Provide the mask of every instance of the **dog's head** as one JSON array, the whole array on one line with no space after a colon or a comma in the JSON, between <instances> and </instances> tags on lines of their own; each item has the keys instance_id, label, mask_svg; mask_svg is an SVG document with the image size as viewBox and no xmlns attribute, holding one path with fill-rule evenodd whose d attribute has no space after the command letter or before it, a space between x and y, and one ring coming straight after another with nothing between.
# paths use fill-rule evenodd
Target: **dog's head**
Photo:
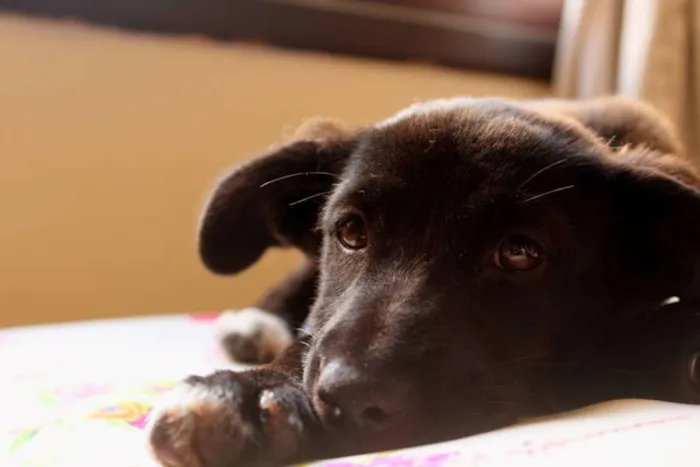
<instances>
[{"instance_id":1,"label":"dog's head","mask_svg":"<svg viewBox=\"0 0 700 467\"><path fill-rule=\"evenodd\" d=\"M414 106L375 126L348 131L326 122L230 173L219 183L206 210L201 229L201 255L210 270L233 274L248 267L270 246L296 246L320 265L319 291L310 318L313 341L305 363L305 383L321 416L368 450L467 434L509 423L519 417L608 397L654 397L683 399L689 374L683 371L684 319L670 319L675 305L697 302L700 291L696 278L700 264L700 185L692 168L678 157L682 151L663 117L642 104L609 98L579 103L555 101L519 102L471 99L445 100Z\"/></svg>"}]
</instances>

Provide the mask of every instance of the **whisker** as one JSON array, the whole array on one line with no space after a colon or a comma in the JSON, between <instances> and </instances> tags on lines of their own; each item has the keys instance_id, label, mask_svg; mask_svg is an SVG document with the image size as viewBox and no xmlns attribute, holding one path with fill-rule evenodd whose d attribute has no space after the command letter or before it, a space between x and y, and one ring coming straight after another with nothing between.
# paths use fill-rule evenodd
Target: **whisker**
<instances>
[{"instance_id":1,"label":"whisker","mask_svg":"<svg viewBox=\"0 0 700 467\"><path fill-rule=\"evenodd\" d=\"M521 188L543 173L565 162L567 159L562 158L552 163L537 171L529 177L522 183L520 184L518 188Z\"/></svg>"},{"instance_id":2,"label":"whisker","mask_svg":"<svg viewBox=\"0 0 700 467\"><path fill-rule=\"evenodd\" d=\"M332 189L331 191L326 191L314 194L301 199L288 204L288 206L293 206L306 201L332 193Z\"/></svg>"},{"instance_id":3,"label":"whisker","mask_svg":"<svg viewBox=\"0 0 700 467\"><path fill-rule=\"evenodd\" d=\"M301 172L289 174L267 181L260 185L260 188L263 188L271 184L284 180L295 177L302 176L323 175L327 176L331 176L335 178L340 178L338 175L333 173L320 171L313 171L311 172Z\"/></svg>"},{"instance_id":4,"label":"whisker","mask_svg":"<svg viewBox=\"0 0 700 467\"><path fill-rule=\"evenodd\" d=\"M520 202L522 203L519 204L524 204L549 195L559 192L571 189L575 187L575 185L568 185L562 187L551 190L534 196L528 198Z\"/></svg>"}]
</instances>

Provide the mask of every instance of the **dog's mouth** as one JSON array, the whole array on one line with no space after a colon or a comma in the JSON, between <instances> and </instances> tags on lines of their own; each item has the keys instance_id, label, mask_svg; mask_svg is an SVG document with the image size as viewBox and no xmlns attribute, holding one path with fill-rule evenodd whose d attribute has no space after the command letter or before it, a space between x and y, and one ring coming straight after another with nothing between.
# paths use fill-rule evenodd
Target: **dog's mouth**
<instances>
[{"instance_id":1,"label":"dog's mouth","mask_svg":"<svg viewBox=\"0 0 700 467\"><path fill-rule=\"evenodd\" d=\"M427 443L425 439L425 434L415 429L412 423L406 421L404 423L398 422L393 425L388 425L378 429L353 425L337 426L329 426L330 429L337 438L347 449L349 453L356 454L360 454L385 451L400 448L404 448Z\"/></svg>"},{"instance_id":2,"label":"dog's mouth","mask_svg":"<svg viewBox=\"0 0 700 467\"><path fill-rule=\"evenodd\" d=\"M518 421L520 410L526 402L523 398L522 384L516 383L512 370L502 374L448 373L443 368L419 369L414 364L412 376L401 364L391 364L392 371L350 371L338 373L340 380L350 375L354 378L345 382L350 385L359 383L363 390L347 388L353 396L339 401L339 394L324 394L322 370L330 368L312 353L307 360L305 379L305 390L320 424L338 443L348 455L391 450L469 436L505 427ZM367 406L358 410L358 404ZM370 382L366 387L363 382Z\"/></svg>"},{"instance_id":3,"label":"dog's mouth","mask_svg":"<svg viewBox=\"0 0 700 467\"><path fill-rule=\"evenodd\" d=\"M401 413L389 414L371 414L368 419L375 418L374 423L357 424L349 420L336 410L314 400L314 409L322 423L349 455L379 452L422 445L475 435L505 427L517 422L518 417L510 410L512 406L495 403L468 403L460 405L456 401L452 410L443 410L439 412L427 406L420 409L416 407L408 407Z\"/></svg>"},{"instance_id":4,"label":"dog's mouth","mask_svg":"<svg viewBox=\"0 0 700 467\"><path fill-rule=\"evenodd\" d=\"M349 454L358 454L388 450L417 444L421 444L419 437L422 433L418 430L412 417L408 414L401 413L385 414L378 409L366 408L365 423L356 423L340 409L319 400L318 396L313 396L313 402L314 410L324 427Z\"/></svg>"}]
</instances>

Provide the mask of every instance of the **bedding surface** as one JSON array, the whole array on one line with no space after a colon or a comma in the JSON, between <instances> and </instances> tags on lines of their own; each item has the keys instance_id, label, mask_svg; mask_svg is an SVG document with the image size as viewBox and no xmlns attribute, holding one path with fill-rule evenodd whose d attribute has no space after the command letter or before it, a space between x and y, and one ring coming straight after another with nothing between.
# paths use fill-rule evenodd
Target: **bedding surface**
<instances>
[{"instance_id":1,"label":"bedding surface","mask_svg":"<svg viewBox=\"0 0 700 467\"><path fill-rule=\"evenodd\" d=\"M142 429L152 404L177 381L190 373L206 373L219 368L245 368L227 362L216 346L212 326L215 315L199 314L92 322L0 330L0 467L62 467L95 466L143 467L156 466L148 453ZM493 433L431 446L358 457L320 462L313 465L338 467L535 466L617 465L687 467L699 465L700 408L647 401L615 401L550 419L536 421Z\"/></svg>"}]
</instances>

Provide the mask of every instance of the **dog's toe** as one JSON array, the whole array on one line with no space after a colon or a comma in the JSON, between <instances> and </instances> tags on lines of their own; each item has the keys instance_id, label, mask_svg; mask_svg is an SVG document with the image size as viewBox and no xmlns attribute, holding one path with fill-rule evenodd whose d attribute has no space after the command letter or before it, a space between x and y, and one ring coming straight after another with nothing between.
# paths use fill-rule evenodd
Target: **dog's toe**
<instances>
[{"instance_id":1,"label":"dog's toe","mask_svg":"<svg viewBox=\"0 0 700 467\"><path fill-rule=\"evenodd\" d=\"M279 355L293 340L292 334L287 324L282 318L266 311L256 308L246 308L239 311L226 311L221 314L216 324L216 328L219 340L230 358L238 362L260 364L269 362Z\"/></svg>"}]
</instances>

